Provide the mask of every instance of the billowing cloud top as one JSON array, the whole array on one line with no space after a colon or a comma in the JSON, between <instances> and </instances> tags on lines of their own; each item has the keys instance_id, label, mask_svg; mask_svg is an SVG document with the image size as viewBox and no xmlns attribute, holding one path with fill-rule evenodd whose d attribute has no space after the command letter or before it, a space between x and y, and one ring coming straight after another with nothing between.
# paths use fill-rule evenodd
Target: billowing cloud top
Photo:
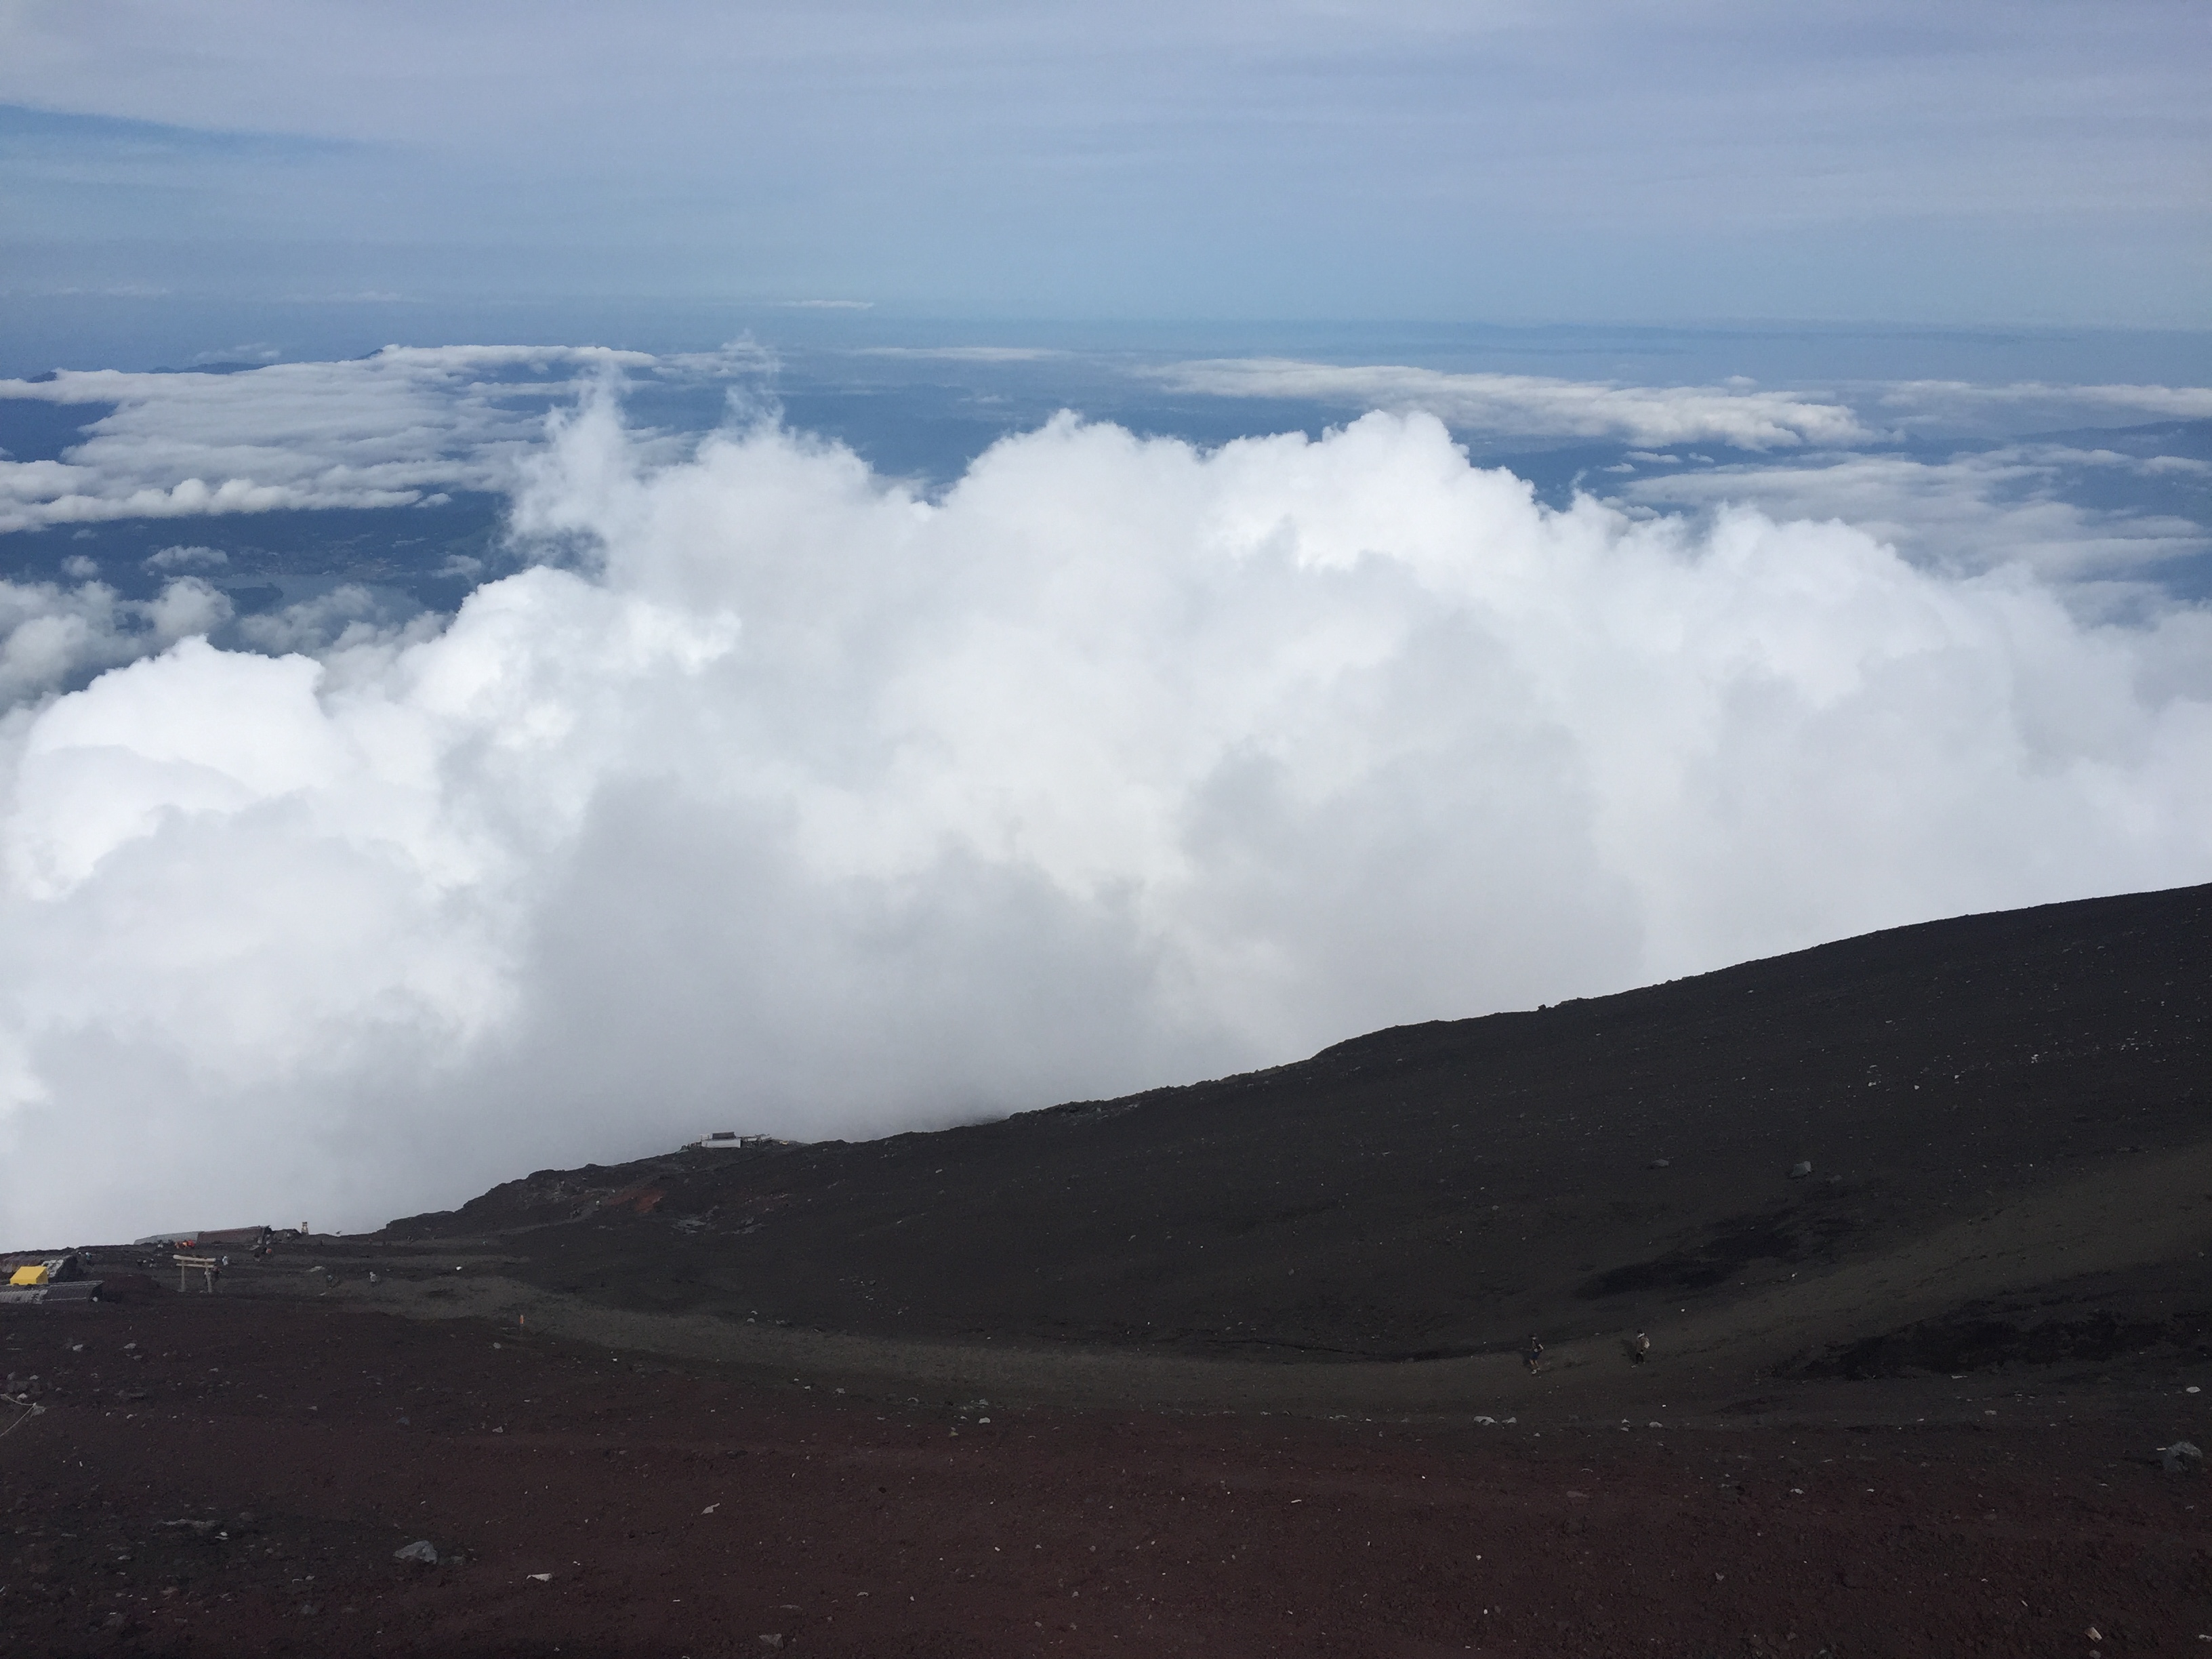
<instances>
[{"instance_id":1,"label":"billowing cloud top","mask_svg":"<svg viewBox=\"0 0 2212 1659\"><path fill-rule=\"evenodd\" d=\"M1371 413L1322 438L1252 438L1208 453L1066 416L994 446L938 500L875 477L848 452L769 425L719 434L673 460L640 449L600 392L511 467L517 534L569 555L478 588L444 627L281 658L222 650L187 634L67 695L40 694L0 718L0 1232L16 1243L271 1216L351 1226L459 1196L521 1167L638 1152L709 1127L848 1136L1279 1060L1370 1026L1607 990L1910 919L2212 878L2212 618L2175 607L2128 628L2083 623L2030 574L1921 568L1863 531L1725 507L1694 519L1540 505L1518 478L1473 465L1432 415Z\"/></svg>"}]
</instances>

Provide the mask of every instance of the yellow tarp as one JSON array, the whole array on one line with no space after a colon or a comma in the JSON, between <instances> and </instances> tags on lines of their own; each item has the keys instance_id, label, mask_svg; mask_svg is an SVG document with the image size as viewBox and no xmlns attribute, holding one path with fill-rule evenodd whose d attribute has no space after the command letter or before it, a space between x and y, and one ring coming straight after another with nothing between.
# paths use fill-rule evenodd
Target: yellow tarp
<instances>
[{"instance_id":1,"label":"yellow tarp","mask_svg":"<svg viewBox=\"0 0 2212 1659\"><path fill-rule=\"evenodd\" d=\"M27 1265L15 1269L9 1282L13 1286L40 1285L48 1283L48 1269L43 1265Z\"/></svg>"}]
</instances>

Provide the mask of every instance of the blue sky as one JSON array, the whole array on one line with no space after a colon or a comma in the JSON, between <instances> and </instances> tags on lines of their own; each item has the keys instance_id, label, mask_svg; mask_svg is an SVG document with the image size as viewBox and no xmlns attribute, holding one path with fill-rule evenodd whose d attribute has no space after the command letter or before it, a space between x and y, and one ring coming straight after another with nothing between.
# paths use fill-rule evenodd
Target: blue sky
<instances>
[{"instance_id":1,"label":"blue sky","mask_svg":"<svg viewBox=\"0 0 2212 1659\"><path fill-rule=\"evenodd\" d=\"M1838 319L2203 326L2212 323L2212 232L2208 232L2212 21L2202 6L2148 0L2109 4L1466 3L805 4L398 3L6 0L0 15L0 284L18 295L66 289L266 298L512 295L864 300L908 314L1138 318Z\"/></svg>"}]
</instances>

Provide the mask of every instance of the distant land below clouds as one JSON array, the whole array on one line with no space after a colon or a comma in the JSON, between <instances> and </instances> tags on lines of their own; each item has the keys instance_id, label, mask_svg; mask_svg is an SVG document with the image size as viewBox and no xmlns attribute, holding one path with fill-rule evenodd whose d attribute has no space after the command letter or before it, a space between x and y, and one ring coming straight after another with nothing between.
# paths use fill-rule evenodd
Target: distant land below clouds
<instances>
[{"instance_id":1,"label":"distant land below clouds","mask_svg":"<svg viewBox=\"0 0 2212 1659\"><path fill-rule=\"evenodd\" d=\"M154 364L21 374L0 386L0 1243L137 1234L175 1207L251 1218L283 1200L349 1226L452 1202L510 1171L520 1140L544 1164L633 1156L708 1127L865 1135L1277 1062L1373 1026L1602 992L1899 922L2212 877L2212 379L2132 372L2190 359L2130 338L1785 341L1739 333L1011 331L807 311L793 330L599 344L422 344L313 358L243 332Z\"/></svg>"},{"instance_id":2,"label":"distant land below clouds","mask_svg":"<svg viewBox=\"0 0 2212 1659\"><path fill-rule=\"evenodd\" d=\"M1460 366L1490 346L1495 356L1702 358L1717 368L1738 334L1632 333L1549 330L1524 334L1452 333L1427 362L1347 362L1277 355L1204 358L1133 343L792 341L772 345L748 334L715 349L670 350L540 345L386 347L348 360L258 362L176 370L64 369L0 381L0 532L65 527L145 540L161 520L270 522L270 514L416 508L509 495L551 409L612 374L653 453L668 459L715 428L772 417L847 444L883 471L942 489L992 444L1066 410L1204 446L1281 430L1322 431L1371 409L1437 415L1480 461L1511 466L1556 506L1579 490L1634 512L1757 504L1782 518L1834 518L1874 529L1910 556L1957 570L2012 564L2140 593L2204 592L2212 388L2202 385L1817 374L1781 387L1734 373L1686 380L1638 380ZM1867 342L1848 336L1828 356L1853 372L1866 368ZM6 568L63 573L33 550ZM1886 354L1906 361L1914 336L1886 336ZM2119 337L2098 368L2138 354ZM2087 349L2059 336L2046 356ZM2000 367L2028 367L1999 343Z\"/></svg>"}]
</instances>

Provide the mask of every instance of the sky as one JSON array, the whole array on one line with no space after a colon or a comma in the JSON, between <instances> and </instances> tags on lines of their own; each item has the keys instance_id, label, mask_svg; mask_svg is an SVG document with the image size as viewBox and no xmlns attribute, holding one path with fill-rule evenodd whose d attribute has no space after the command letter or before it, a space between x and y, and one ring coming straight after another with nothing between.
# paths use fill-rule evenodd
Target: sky
<instances>
[{"instance_id":1,"label":"sky","mask_svg":"<svg viewBox=\"0 0 2212 1659\"><path fill-rule=\"evenodd\" d=\"M1592 996L1929 918L2212 880L2212 351L2202 8L2111 5L690 6L0 3L0 1249L264 1220L360 1230L535 1169L644 1156L713 1129L866 1138L1281 1063L1369 1029Z\"/></svg>"},{"instance_id":2,"label":"sky","mask_svg":"<svg viewBox=\"0 0 2212 1659\"><path fill-rule=\"evenodd\" d=\"M2191 0L1788 3L1784 0L1515 0L1061 4L811 0L806 4L484 0L462 8L390 0L217 0L185 9L147 0L0 0L0 285L20 295L64 290L334 300L539 295L863 302L920 315L1007 318L1830 319L2201 327L2212 323L2211 17Z\"/></svg>"}]
</instances>

